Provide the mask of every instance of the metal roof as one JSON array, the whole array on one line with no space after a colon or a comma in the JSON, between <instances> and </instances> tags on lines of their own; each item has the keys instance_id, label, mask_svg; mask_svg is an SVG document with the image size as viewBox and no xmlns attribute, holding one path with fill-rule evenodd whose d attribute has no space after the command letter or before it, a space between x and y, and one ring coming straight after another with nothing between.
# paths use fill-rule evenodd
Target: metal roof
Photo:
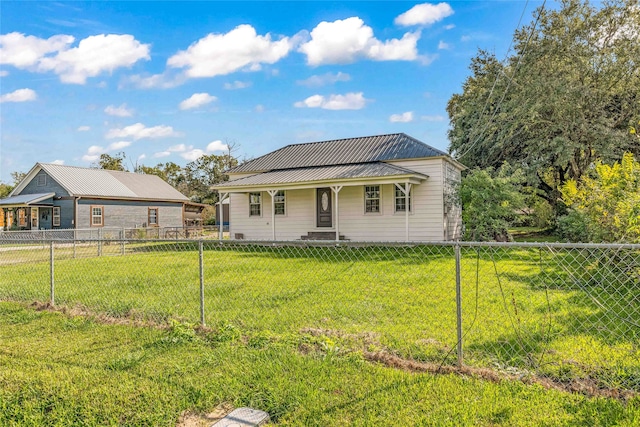
<instances>
[{"instance_id":1,"label":"metal roof","mask_svg":"<svg viewBox=\"0 0 640 427\"><path fill-rule=\"evenodd\" d=\"M153 199L177 201L188 201L189 199L163 180L158 176L100 169L94 169L52 164L38 163L23 182L28 181L29 175L36 175L39 167L50 176L73 196L88 196L112 198L141 199ZM22 184L15 189L21 191Z\"/></svg>"},{"instance_id":2,"label":"metal roof","mask_svg":"<svg viewBox=\"0 0 640 427\"><path fill-rule=\"evenodd\" d=\"M55 193L51 192L52 193L45 193L31 194L19 195L5 198L0 200L0 206L7 206L28 205L37 204L46 200L54 197ZM51 202L46 204L52 205L52 199Z\"/></svg>"},{"instance_id":3,"label":"metal roof","mask_svg":"<svg viewBox=\"0 0 640 427\"><path fill-rule=\"evenodd\" d=\"M289 145L231 169L227 172L234 173L259 172L286 169L320 166L325 166L375 162L405 159L445 156L450 156L445 153L403 133L353 138Z\"/></svg>"},{"instance_id":4,"label":"metal roof","mask_svg":"<svg viewBox=\"0 0 640 427\"><path fill-rule=\"evenodd\" d=\"M277 170L254 175L223 183L216 185L215 188L224 188L257 186L273 184L289 184L329 180L343 180L378 177L409 176L416 177L420 179L424 179L428 178L427 176L408 169L384 163L364 163L360 164L343 165Z\"/></svg>"}]
</instances>

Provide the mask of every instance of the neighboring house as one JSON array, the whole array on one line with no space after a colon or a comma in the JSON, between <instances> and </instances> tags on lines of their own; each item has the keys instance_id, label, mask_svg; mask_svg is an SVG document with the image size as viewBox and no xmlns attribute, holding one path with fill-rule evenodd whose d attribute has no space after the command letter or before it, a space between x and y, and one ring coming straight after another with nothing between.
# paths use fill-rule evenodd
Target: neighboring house
<instances>
[{"instance_id":1,"label":"neighboring house","mask_svg":"<svg viewBox=\"0 0 640 427\"><path fill-rule=\"evenodd\" d=\"M0 199L0 207L5 218L12 218L12 227L25 230L46 229L83 229L95 227L131 228L138 227L183 227L187 222L198 223L196 212L200 213L205 205L190 203L188 198L157 176L99 169L93 169L52 164L37 163L6 199Z\"/></svg>"},{"instance_id":2,"label":"neighboring house","mask_svg":"<svg viewBox=\"0 0 640 427\"><path fill-rule=\"evenodd\" d=\"M290 145L228 170L230 180L212 187L221 193L221 199L230 198L229 220L231 238L252 240L345 239L357 241L436 241L458 239L461 233L461 214L459 206L454 199L454 190L464 166L445 153L404 134L393 134Z\"/></svg>"}]
</instances>

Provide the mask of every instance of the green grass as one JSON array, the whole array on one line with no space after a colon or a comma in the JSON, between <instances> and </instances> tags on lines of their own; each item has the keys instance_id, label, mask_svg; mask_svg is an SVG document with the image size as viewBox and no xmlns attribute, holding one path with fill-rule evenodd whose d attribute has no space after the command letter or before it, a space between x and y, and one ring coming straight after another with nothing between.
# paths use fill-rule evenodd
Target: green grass
<instances>
[{"instance_id":1,"label":"green grass","mask_svg":"<svg viewBox=\"0 0 640 427\"><path fill-rule=\"evenodd\" d=\"M452 247L395 247L287 248L267 246L220 246L213 244L204 252L205 320L221 340L242 337L251 345L283 340L313 331L318 346L337 354L382 350L410 360L455 363L456 326L455 267ZM462 266L462 304L465 364L521 374L538 373L558 381L587 380L597 387L640 390L640 331L634 324L640 316L640 288L634 276L614 268L621 263L590 252L564 251L556 254L535 249L464 249ZM102 257L96 257L96 247L75 254L93 257L73 258L69 247L56 249L55 278L56 304L125 319L148 320L167 324L172 319L194 323L200 319L198 243L163 243L128 245L126 256L120 256L119 245L104 245ZM24 252L21 263L18 254L5 257L0 278L0 298L29 302L49 300L49 267L45 250ZM624 259L631 265L640 265L640 255L629 252Z\"/></svg>"},{"instance_id":2,"label":"green grass","mask_svg":"<svg viewBox=\"0 0 640 427\"><path fill-rule=\"evenodd\" d=\"M97 425L174 426L183 411L206 413L223 402L235 407L248 406L268 411L276 425L325 426L355 425L494 426L604 426L608 425L635 426L640 422L640 398L625 402L550 390L516 381L491 382L471 377L412 373L367 362L360 352L342 352L327 342L328 338L300 331L279 335L274 333L248 336L243 328L214 330L197 334L185 324L173 322L173 328L163 329L100 323L87 317L77 317L46 311L35 311L22 304L2 302L0 309L0 426L93 426Z\"/></svg>"}]
</instances>

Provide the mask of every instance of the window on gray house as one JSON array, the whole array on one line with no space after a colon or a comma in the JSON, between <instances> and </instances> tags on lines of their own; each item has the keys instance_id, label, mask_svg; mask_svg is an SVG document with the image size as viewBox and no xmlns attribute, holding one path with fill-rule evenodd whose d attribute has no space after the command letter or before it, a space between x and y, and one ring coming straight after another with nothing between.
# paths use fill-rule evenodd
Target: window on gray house
<instances>
[{"instance_id":1,"label":"window on gray house","mask_svg":"<svg viewBox=\"0 0 640 427\"><path fill-rule=\"evenodd\" d=\"M61 216L60 211L60 207L53 207L53 215L52 219L53 223L52 222L53 226L60 226L60 222Z\"/></svg>"},{"instance_id":2,"label":"window on gray house","mask_svg":"<svg viewBox=\"0 0 640 427\"><path fill-rule=\"evenodd\" d=\"M148 224L150 227L153 226L158 226L158 208L149 208L148 211Z\"/></svg>"},{"instance_id":3,"label":"window on gray house","mask_svg":"<svg viewBox=\"0 0 640 427\"><path fill-rule=\"evenodd\" d=\"M42 174L41 174L37 176L37 186L46 186L46 175Z\"/></svg>"},{"instance_id":4,"label":"window on gray house","mask_svg":"<svg viewBox=\"0 0 640 427\"><path fill-rule=\"evenodd\" d=\"M103 214L104 209L103 206L91 206L91 226L95 227L99 227L104 225L104 221Z\"/></svg>"}]
</instances>

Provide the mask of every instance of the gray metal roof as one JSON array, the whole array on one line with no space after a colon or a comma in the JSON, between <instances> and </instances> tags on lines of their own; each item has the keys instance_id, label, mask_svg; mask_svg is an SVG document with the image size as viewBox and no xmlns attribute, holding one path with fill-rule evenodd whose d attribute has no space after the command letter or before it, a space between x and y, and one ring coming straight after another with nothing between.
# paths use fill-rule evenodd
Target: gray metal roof
<instances>
[{"instance_id":1,"label":"gray metal roof","mask_svg":"<svg viewBox=\"0 0 640 427\"><path fill-rule=\"evenodd\" d=\"M0 200L0 206L8 206L27 205L38 204L48 199L52 199L56 193L50 192L52 193L45 193L31 194L19 195L5 198ZM53 205L53 200L46 204Z\"/></svg>"},{"instance_id":2,"label":"gray metal roof","mask_svg":"<svg viewBox=\"0 0 640 427\"><path fill-rule=\"evenodd\" d=\"M68 191L73 196L90 196L114 198L141 199L153 199L177 201L186 201L190 200L158 176L108 170L84 168L72 166L38 163L37 165Z\"/></svg>"},{"instance_id":3,"label":"gray metal roof","mask_svg":"<svg viewBox=\"0 0 640 427\"><path fill-rule=\"evenodd\" d=\"M229 172L233 173L256 172L307 167L352 164L427 157L448 156L447 154L403 133L353 138L289 145L233 168Z\"/></svg>"},{"instance_id":4,"label":"gray metal roof","mask_svg":"<svg viewBox=\"0 0 640 427\"><path fill-rule=\"evenodd\" d=\"M426 180L427 176L408 169L384 163L361 163L363 164L343 165L278 170L262 173L239 179L219 184L214 188L245 187L267 185L288 184L329 180L343 180L378 177L409 176L417 177Z\"/></svg>"}]
</instances>

